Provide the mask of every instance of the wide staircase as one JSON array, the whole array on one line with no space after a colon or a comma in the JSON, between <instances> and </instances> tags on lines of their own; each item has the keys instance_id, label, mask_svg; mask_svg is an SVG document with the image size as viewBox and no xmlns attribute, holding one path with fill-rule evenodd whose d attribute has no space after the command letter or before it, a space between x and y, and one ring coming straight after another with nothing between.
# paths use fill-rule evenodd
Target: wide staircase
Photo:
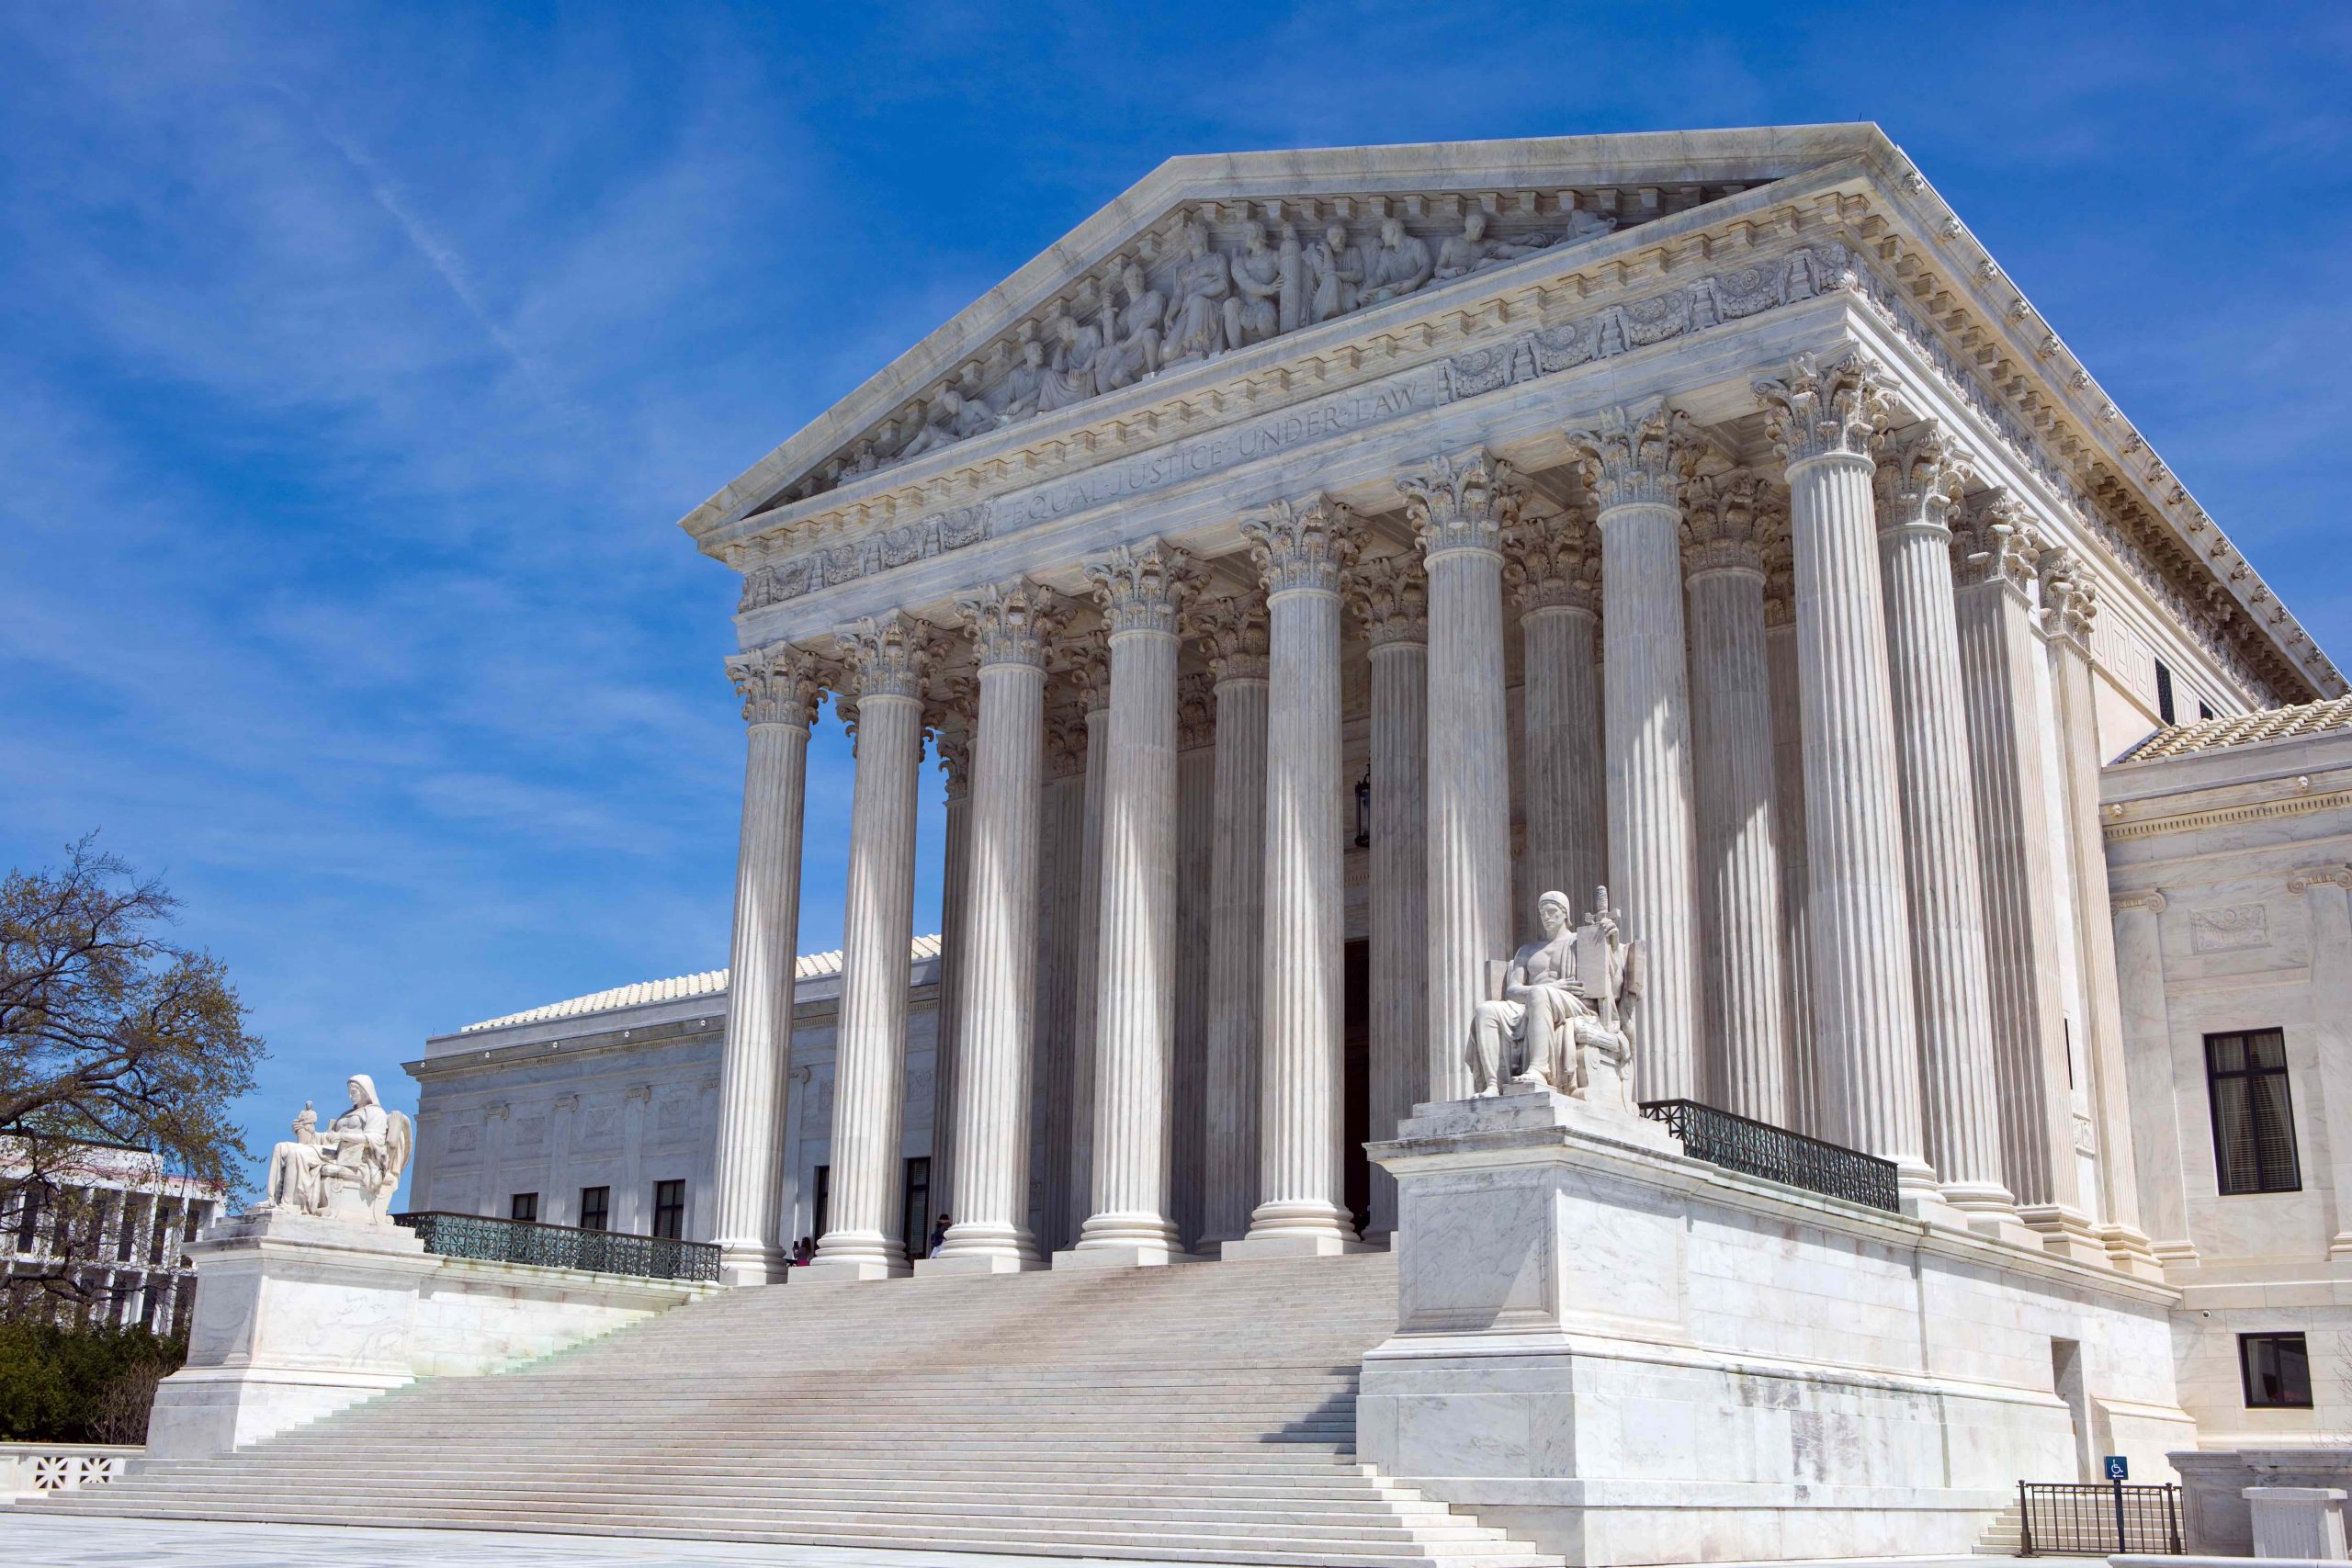
<instances>
[{"instance_id":1,"label":"wide staircase","mask_svg":"<svg viewBox=\"0 0 2352 1568\"><path fill-rule=\"evenodd\" d=\"M1397 1285L1393 1258L1376 1253L1333 1258L776 1287L728 1292L499 1376L419 1382L227 1457L176 1464L141 1464L120 1481L33 1506L48 1511L142 1517L513 1529L807 1544L1374 1568L1430 1563L1532 1568L1559 1562L1368 1472L1352 1452L1359 1359L1393 1327Z\"/></svg>"}]
</instances>

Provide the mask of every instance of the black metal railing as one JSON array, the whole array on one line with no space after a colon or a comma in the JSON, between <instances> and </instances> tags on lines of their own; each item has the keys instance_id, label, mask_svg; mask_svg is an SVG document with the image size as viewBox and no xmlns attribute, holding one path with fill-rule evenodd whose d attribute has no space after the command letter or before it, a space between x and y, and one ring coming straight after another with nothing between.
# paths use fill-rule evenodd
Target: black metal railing
<instances>
[{"instance_id":1,"label":"black metal railing","mask_svg":"<svg viewBox=\"0 0 2352 1568\"><path fill-rule=\"evenodd\" d=\"M1641 1103L1643 1115L1665 1124L1690 1156L1732 1170L1892 1212L1900 1212L1896 1166L1893 1162L1688 1100L1667 1100Z\"/></svg>"},{"instance_id":2,"label":"black metal railing","mask_svg":"<svg viewBox=\"0 0 2352 1568\"><path fill-rule=\"evenodd\" d=\"M415 1232L427 1251L448 1257L611 1273L650 1279L708 1281L718 1278L719 1248L713 1244L441 1212L421 1212L393 1215L394 1222Z\"/></svg>"},{"instance_id":3,"label":"black metal railing","mask_svg":"<svg viewBox=\"0 0 2352 1568\"><path fill-rule=\"evenodd\" d=\"M2133 1485L2118 1483L2034 1483L2019 1482L2020 1554L2182 1554L2183 1550L2177 1485Z\"/></svg>"}]
</instances>

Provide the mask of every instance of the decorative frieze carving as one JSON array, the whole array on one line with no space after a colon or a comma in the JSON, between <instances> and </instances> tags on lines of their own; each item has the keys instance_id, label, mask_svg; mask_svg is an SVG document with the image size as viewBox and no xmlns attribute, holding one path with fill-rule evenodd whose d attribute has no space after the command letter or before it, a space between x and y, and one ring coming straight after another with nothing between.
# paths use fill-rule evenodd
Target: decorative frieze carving
<instances>
[{"instance_id":1,"label":"decorative frieze carving","mask_svg":"<svg viewBox=\"0 0 2352 1568\"><path fill-rule=\"evenodd\" d=\"M1758 378L1752 387L1758 404L1766 410L1768 433L1785 462L1793 464L1835 455L1869 457L1871 440L1885 415L1886 379L1883 367L1856 350L1849 349L1825 363L1811 355L1799 355L1785 377Z\"/></svg>"},{"instance_id":2,"label":"decorative frieze carving","mask_svg":"<svg viewBox=\"0 0 2352 1568\"><path fill-rule=\"evenodd\" d=\"M992 502L983 501L927 515L912 523L877 529L856 538L830 541L747 570L738 613L747 613L883 570L975 545L991 537Z\"/></svg>"},{"instance_id":3,"label":"decorative frieze carving","mask_svg":"<svg viewBox=\"0 0 2352 1568\"><path fill-rule=\"evenodd\" d=\"M1751 472L1736 471L1694 480L1685 488L1682 529L1682 563L1686 577L1727 570L1742 570L1763 576L1766 570L1758 525L1758 477Z\"/></svg>"},{"instance_id":4,"label":"decorative frieze carving","mask_svg":"<svg viewBox=\"0 0 2352 1568\"><path fill-rule=\"evenodd\" d=\"M1068 617L1058 594L1023 578L1006 583L987 585L972 597L959 601L956 609L972 638L977 664L982 666L1013 663L1044 666L1046 648Z\"/></svg>"},{"instance_id":5,"label":"decorative frieze carving","mask_svg":"<svg viewBox=\"0 0 2352 1568\"><path fill-rule=\"evenodd\" d=\"M1882 530L1890 532L1910 528L1949 530L1951 511L1962 496L1969 469L1968 457L1933 422L1923 422L1883 438L1875 479Z\"/></svg>"},{"instance_id":6,"label":"decorative frieze carving","mask_svg":"<svg viewBox=\"0 0 2352 1568\"><path fill-rule=\"evenodd\" d=\"M859 698L881 695L901 696L920 700L924 694L924 672L936 641L936 630L927 623L899 611L879 617L867 617L835 633L843 649L847 682Z\"/></svg>"},{"instance_id":7,"label":"decorative frieze carving","mask_svg":"<svg viewBox=\"0 0 2352 1568\"><path fill-rule=\"evenodd\" d=\"M2189 919L2191 951L2203 955L2267 947L2270 940L2267 907L2259 902L2193 910Z\"/></svg>"},{"instance_id":8,"label":"decorative frieze carving","mask_svg":"<svg viewBox=\"0 0 2352 1568\"><path fill-rule=\"evenodd\" d=\"M1441 455L1395 481L1426 558L1457 548L1499 553L1503 531L1516 523L1526 491L1514 468L1479 446L1457 455Z\"/></svg>"},{"instance_id":9,"label":"decorative frieze carving","mask_svg":"<svg viewBox=\"0 0 2352 1568\"><path fill-rule=\"evenodd\" d=\"M1349 605L1374 648L1395 643L1425 644L1428 639L1428 579L1420 557L1412 551L1401 551L1362 561L1348 577L1347 592Z\"/></svg>"},{"instance_id":10,"label":"decorative frieze carving","mask_svg":"<svg viewBox=\"0 0 2352 1568\"><path fill-rule=\"evenodd\" d=\"M1084 569L1113 637L1130 632L1152 632L1174 636L1180 609L1191 598L1200 574L1197 567L1186 554L1155 538L1133 545L1120 544L1107 555L1086 562Z\"/></svg>"},{"instance_id":11,"label":"decorative frieze carving","mask_svg":"<svg viewBox=\"0 0 2352 1568\"><path fill-rule=\"evenodd\" d=\"M1269 673L1269 625L1266 600L1253 592L1197 600L1188 608L1184 629L1207 661L1213 681L1267 680Z\"/></svg>"},{"instance_id":12,"label":"decorative frieze carving","mask_svg":"<svg viewBox=\"0 0 2352 1568\"><path fill-rule=\"evenodd\" d=\"M742 716L748 724L812 724L825 689L839 677L829 662L786 642L777 642L732 656L726 660L727 676L742 700Z\"/></svg>"},{"instance_id":13,"label":"decorative frieze carving","mask_svg":"<svg viewBox=\"0 0 2352 1568\"><path fill-rule=\"evenodd\" d=\"M1357 558L1363 523L1351 511L1318 492L1300 501L1282 500L1239 519L1239 527L1270 598L1285 592L1308 591L1337 594L1343 571Z\"/></svg>"}]
</instances>

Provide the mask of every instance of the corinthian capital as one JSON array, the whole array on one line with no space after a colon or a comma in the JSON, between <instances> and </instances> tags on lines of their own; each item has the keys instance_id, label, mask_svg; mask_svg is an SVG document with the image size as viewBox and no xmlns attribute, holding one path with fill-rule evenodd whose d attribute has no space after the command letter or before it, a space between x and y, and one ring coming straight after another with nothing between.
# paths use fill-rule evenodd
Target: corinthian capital
<instances>
[{"instance_id":1,"label":"corinthian capital","mask_svg":"<svg viewBox=\"0 0 2352 1568\"><path fill-rule=\"evenodd\" d=\"M843 649L847 679L861 699L875 696L899 696L919 700L924 695L922 677L936 643L936 632L930 625L900 611L864 619L835 633Z\"/></svg>"},{"instance_id":2,"label":"corinthian capital","mask_svg":"<svg viewBox=\"0 0 2352 1568\"><path fill-rule=\"evenodd\" d=\"M1600 602L1600 556L1593 523L1578 512L1549 517L1521 519L1506 533L1504 579L1522 611L1566 607L1598 614Z\"/></svg>"},{"instance_id":3,"label":"corinthian capital","mask_svg":"<svg viewBox=\"0 0 2352 1568\"><path fill-rule=\"evenodd\" d=\"M1567 432L1568 444L1583 457L1587 481L1603 511L1635 504L1679 505L1682 487L1694 476L1702 450L1689 415L1653 402L1605 410L1595 426Z\"/></svg>"},{"instance_id":4,"label":"corinthian capital","mask_svg":"<svg viewBox=\"0 0 2352 1568\"><path fill-rule=\"evenodd\" d=\"M1478 446L1460 455L1442 455L1395 481L1425 554L1430 558L1455 548L1499 552L1502 531L1517 519L1524 490L1514 468Z\"/></svg>"},{"instance_id":5,"label":"corinthian capital","mask_svg":"<svg viewBox=\"0 0 2352 1568\"><path fill-rule=\"evenodd\" d=\"M1428 580L1421 559L1408 550L1364 560L1351 575L1347 590L1350 605L1374 647L1395 644L1426 644L1428 637Z\"/></svg>"},{"instance_id":6,"label":"corinthian capital","mask_svg":"<svg viewBox=\"0 0 2352 1568\"><path fill-rule=\"evenodd\" d=\"M1962 587L1995 582L2023 599L2030 598L2044 544L2025 509L2006 491L1996 489L1969 499L1962 509L1951 544L1956 579Z\"/></svg>"},{"instance_id":7,"label":"corinthian capital","mask_svg":"<svg viewBox=\"0 0 2352 1568\"><path fill-rule=\"evenodd\" d=\"M1969 470L1969 457L1931 422L1923 422L1883 439L1875 478L1882 528L1890 532L1905 528L1948 529L1951 509L1961 497Z\"/></svg>"},{"instance_id":8,"label":"corinthian capital","mask_svg":"<svg viewBox=\"0 0 2352 1568\"><path fill-rule=\"evenodd\" d=\"M1044 666L1046 645L1067 619L1067 609L1057 594L1023 578L1007 583L986 585L976 596L957 602L956 609L973 640L978 665L1018 664Z\"/></svg>"},{"instance_id":9,"label":"corinthian capital","mask_svg":"<svg viewBox=\"0 0 2352 1568\"><path fill-rule=\"evenodd\" d=\"M1694 481L1686 489L1682 526L1683 565L1687 576L1727 570L1765 574L1758 478L1751 472L1737 471Z\"/></svg>"},{"instance_id":10,"label":"corinthian capital","mask_svg":"<svg viewBox=\"0 0 2352 1568\"><path fill-rule=\"evenodd\" d=\"M1756 496L1758 548L1765 577L1765 618L1768 627L1788 626L1793 624L1795 600L1792 518L1785 491L1758 490Z\"/></svg>"},{"instance_id":11,"label":"corinthian capital","mask_svg":"<svg viewBox=\"0 0 2352 1568\"><path fill-rule=\"evenodd\" d=\"M1299 591L1338 593L1343 570L1357 558L1362 523L1351 511L1318 492L1301 501L1279 501L1241 519L1239 525L1269 595Z\"/></svg>"},{"instance_id":12,"label":"corinthian capital","mask_svg":"<svg viewBox=\"0 0 2352 1568\"><path fill-rule=\"evenodd\" d=\"M776 642L728 658L725 668L729 681L742 700L742 717L750 724L797 724L805 728L812 723L823 692L835 676L831 667L818 657L786 642Z\"/></svg>"},{"instance_id":13,"label":"corinthian capital","mask_svg":"<svg viewBox=\"0 0 2352 1568\"><path fill-rule=\"evenodd\" d=\"M1270 652L1267 609L1264 600L1250 592L1195 601L1185 616L1185 629L1205 657L1213 681L1267 680Z\"/></svg>"},{"instance_id":14,"label":"corinthian capital","mask_svg":"<svg viewBox=\"0 0 2352 1568\"><path fill-rule=\"evenodd\" d=\"M1824 365L1809 355L1798 355L1786 377L1761 378L1753 383L1754 395L1767 413L1768 433L1785 461L1791 465L1830 455L1869 456L1871 435L1884 420L1887 383L1881 366L1850 348Z\"/></svg>"},{"instance_id":15,"label":"corinthian capital","mask_svg":"<svg viewBox=\"0 0 2352 1568\"><path fill-rule=\"evenodd\" d=\"M1145 631L1175 635L1178 613L1196 586L1198 570L1188 556L1156 538L1135 545L1119 545L1106 556L1085 563L1084 570L1113 636Z\"/></svg>"},{"instance_id":16,"label":"corinthian capital","mask_svg":"<svg viewBox=\"0 0 2352 1568\"><path fill-rule=\"evenodd\" d=\"M2044 628L2048 635L2067 638L2086 652L2098 610L2097 583L2074 550L2062 547L2044 552L2040 563Z\"/></svg>"}]
</instances>

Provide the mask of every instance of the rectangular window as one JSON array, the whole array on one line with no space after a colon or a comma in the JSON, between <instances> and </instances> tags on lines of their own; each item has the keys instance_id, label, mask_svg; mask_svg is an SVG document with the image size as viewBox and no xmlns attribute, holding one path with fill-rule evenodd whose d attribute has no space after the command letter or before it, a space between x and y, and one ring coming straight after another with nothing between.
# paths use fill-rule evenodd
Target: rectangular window
<instances>
[{"instance_id":1,"label":"rectangular window","mask_svg":"<svg viewBox=\"0 0 2352 1568\"><path fill-rule=\"evenodd\" d=\"M929 1234L932 1223L930 1190L930 1161L926 1156L906 1159L902 1200L902 1235L909 1257L913 1258L927 1256Z\"/></svg>"},{"instance_id":2,"label":"rectangular window","mask_svg":"<svg viewBox=\"0 0 2352 1568\"><path fill-rule=\"evenodd\" d=\"M2177 723L2172 671L2161 660L2155 662L2155 682L2158 712L2161 721L2167 726Z\"/></svg>"},{"instance_id":3,"label":"rectangular window","mask_svg":"<svg viewBox=\"0 0 2352 1568\"><path fill-rule=\"evenodd\" d=\"M2209 1035L2205 1040L2218 1184L2222 1195L2300 1191L2300 1174L2282 1031L2271 1030Z\"/></svg>"},{"instance_id":4,"label":"rectangular window","mask_svg":"<svg viewBox=\"0 0 2352 1568\"><path fill-rule=\"evenodd\" d=\"M579 1227L586 1230L604 1231L609 1229L610 1190L608 1186L582 1188L580 1195Z\"/></svg>"},{"instance_id":5,"label":"rectangular window","mask_svg":"<svg viewBox=\"0 0 2352 1568\"><path fill-rule=\"evenodd\" d=\"M2244 1334L2239 1336L2245 1403L2248 1408L2310 1408L2312 1404L2305 1335L2299 1333Z\"/></svg>"},{"instance_id":6,"label":"rectangular window","mask_svg":"<svg viewBox=\"0 0 2352 1568\"><path fill-rule=\"evenodd\" d=\"M685 1206L685 1181L681 1179L657 1181L654 1186L652 1235L662 1238L678 1239L682 1237Z\"/></svg>"},{"instance_id":7,"label":"rectangular window","mask_svg":"<svg viewBox=\"0 0 2352 1568\"><path fill-rule=\"evenodd\" d=\"M510 1219L516 1222L537 1223L538 1216L538 1195L536 1191L513 1193L510 1200Z\"/></svg>"}]
</instances>

